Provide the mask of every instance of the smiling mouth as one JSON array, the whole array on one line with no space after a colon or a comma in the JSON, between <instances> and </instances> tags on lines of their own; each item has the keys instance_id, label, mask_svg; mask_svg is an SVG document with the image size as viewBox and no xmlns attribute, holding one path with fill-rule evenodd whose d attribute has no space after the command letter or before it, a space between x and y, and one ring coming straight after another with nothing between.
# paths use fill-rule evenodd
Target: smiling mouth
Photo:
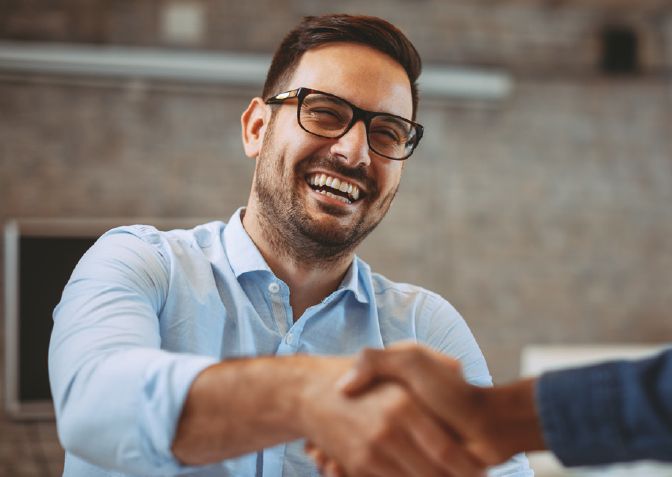
<instances>
[{"instance_id":1,"label":"smiling mouth","mask_svg":"<svg viewBox=\"0 0 672 477\"><path fill-rule=\"evenodd\" d=\"M340 201L346 204L352 204L360 199L360 191L358 186L344 180L321 173L315 173L308 176L306 180L310 187L317 192Z\"/></svg>"}]
</instances>

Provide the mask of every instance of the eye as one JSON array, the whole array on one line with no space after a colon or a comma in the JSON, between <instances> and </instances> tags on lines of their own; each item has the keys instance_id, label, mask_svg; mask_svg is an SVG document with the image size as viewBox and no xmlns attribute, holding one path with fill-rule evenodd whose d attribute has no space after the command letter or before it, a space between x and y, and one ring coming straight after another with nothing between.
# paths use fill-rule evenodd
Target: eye
<instances>
[{"instance_id":1,"label":"eye","mask_svg":"<svg viewBox=\"0 0 672 477\"><path fill-rule=\"evenodd\" d=\"M341 127L349 122L352 113L350 107L340 99L335 97L321 94L310 94L304 100L302 104L302 113L306 119L313 121L318 121L329 127Z\"/></svg>"},{"instance_id":2,"label":"eye","mask_svg":"<svg viewBox=\"0 0 672 477\"><path fill-rule=\"evenodd\" d=\"M300 122L305 126L319 134L325 133L328 131L340 131L346 126L349 120L348 116L343 111L333 107L322 105L314 105L314 106L302 108Z\"/></svg>"},{"instance_id":3,"label":"eye","mask_svg":"<svg viewBox=\"0 0 672 477\"><path fill-rule=\"evenodd\" d=\"M400 118L390 115L381 114L374 117L370 125L370 134L375 140L387 145L406 145L410 138L412 131L411 124Z\"/></svg>"},{"instance_id":4,"label":"eye","mask_svg":"<svg viewBox=\"0 0 672 477\"><path fill-rule=\"evenodd\" d=\"M376 139L388 143L395 143L399 144L405 141L405 136L402 136L399 131L393 128L381 126L374 127L376 128L371 128L370 133Z\"/></svg>"},{"instance_id":5,"label":"eye","mask_svg":"<svg viewBox=\"0 0 672 477\"><path fill-rule=\"evenodd\" d=\"M309 111L310 115L317 116L319 120L326 119L342 122L343 118L341 114L336 110L322 107L323 108L311 108Z\"/></svg>"}]
</instances>

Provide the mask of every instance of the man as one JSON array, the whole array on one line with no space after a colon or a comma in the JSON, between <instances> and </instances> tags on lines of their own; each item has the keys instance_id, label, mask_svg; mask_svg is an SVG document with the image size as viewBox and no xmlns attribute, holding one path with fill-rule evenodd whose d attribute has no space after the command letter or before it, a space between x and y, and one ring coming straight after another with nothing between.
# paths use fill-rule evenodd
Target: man
<instances>
[{"instance_id":1,"label":"man","mask_svg":"<svg viewBox=\"0 0 672 477\"><path fill-rule=\"evenodd\" d=\"M349 475L395 476L399 475L452 476L477 473L484 465L456 447L456 440L401 385L385 383L360 398L348 399L336 390L335 382L352 364L352 359L334 355L351 355L365 347L381 348L403 339L414 339L460 360L471 383L488 386L491 382L483 356L463 320L444 299L417 287L394 283L374 273L355 254L356 247L384 217L398 188L404 163L422 137L422 127L415 122L420 59L414 47L395 27L378 18L333 15L307 18L283 40L274 57L261 98L253 98L241 119L245 155L257 160L248 206L236 212L227 224L215 222L184 231L160 232L146 225L110 230L87 252L75 270L55 311L49 363L59 434L66 451L65 476L171 475L296 476L315 475L317 471L298 438L307 438L338 460ZM526 460L521 456L493 472L497 475L531 476Z\"/></svg>"},{"instance_id":2,"label":"man","mask_svg":"<svg viewBox=\"0 0 672 477\"><path fill-rule=\"evenodd\" d=\"M473 386L464 381L457 361L418 345L396 345L385 351L365 350L352 371L342 378L339 384L347 394L354 396L364 391L376 380L394 380L407 386L419 400L457 434L468 451L484 462L492 465L504 461L516 452L550 449L566 466L587 466L646 460L672 462L672 348L653 357L636 361L616 361L544 373L541 377L522 380L503 386L487 389ZM333 474L339 474L338 466L317 450L312 450L314 457Z\"/></svg>"}]
</instances>

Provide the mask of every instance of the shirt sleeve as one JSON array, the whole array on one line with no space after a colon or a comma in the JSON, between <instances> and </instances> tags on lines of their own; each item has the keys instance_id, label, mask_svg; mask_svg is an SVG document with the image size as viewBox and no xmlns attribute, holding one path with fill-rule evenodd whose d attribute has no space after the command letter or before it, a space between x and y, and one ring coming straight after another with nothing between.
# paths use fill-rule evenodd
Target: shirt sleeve
<instances>
[{"instance_id":1,"label":"shirt sleeve","mask_svg":"<svg viewBox=\"0 0 672 477\"><path fill-rule=\"evenodd\" d=\"M546 443L565 466L593 465L649 459L672 462L672 348L652 358L638 361L616 361L586 367L550 372L541 376L536 386L536 400Z\"/></svg>"},{"instance_id":2,"label":"shirt sleeve","mask_svg":"<svg viewBox=\"0 0 672 477\"><path fill-rule=\"evenodd\" d=\"M49 352L49 372L60 440L67 451L93 464L128 473L146 475L174 474L183 469L170 450L176 427L187 392L197 374L218 360L211 357L172 353L160 349L159 316L169 287L169 264L157 245L160 239L156 230L151 242L146 239L149 232L143 229L115 229L102 237L82 258L75 269L54 312L54 323Z\"/></svg>"},{"instance_id":3,"label":"shirt sleeve","mask_svg":"<svg viewBox=\"0 0 672 477\"><path fill-rule=\"evenodd\" d=\"M436 350L460 361L465 378L471 384L485 387L492 386L492 379L484 356L466 322L450 303L438 296L429 295L427 306L427 316L417 326L419 340ZM517 454L505 463L488 469L488 477L533 477L535 472L530 468L527 458L524 454Z\"/></svg>"},{"instance_id":4,"label":"shirt sleeve","mask_svg":"<svg viewBox=\"0 0 672 477\"><path fill-rule=\"evenodd\" d=\"M416 326L419 341L428 346L459 361L461 365L466 380L472 384L480 386L492 386L492 379L483 354L466 322L453 306L438 295L428 294L425 301L424 312L420 316Z\"/></svg>"}]
</instances>

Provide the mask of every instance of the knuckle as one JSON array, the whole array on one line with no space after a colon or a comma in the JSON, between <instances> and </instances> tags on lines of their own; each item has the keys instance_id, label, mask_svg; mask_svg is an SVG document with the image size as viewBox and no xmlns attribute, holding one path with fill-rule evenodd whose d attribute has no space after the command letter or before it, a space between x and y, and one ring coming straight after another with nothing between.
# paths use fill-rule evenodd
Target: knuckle
<instances>
[{"instance_id":1,"label":"knuckle","mask_svg":"<svg viewBox=\"0 0 672 477\"><path fill-rule=\"evenodd\" d=\"M414 351L414 360L419 363L427 361L431 359L434 354L434 352L427 348L422 347L418 345Z\"/></svg>"},{"instance_id":2,"label":"knuckle","mask_svg":"<svg viewBox=\"0 0 672 477\"><path fill-rule=\"evenodd\" d=\"M425 352L423 348L416 344L409 344L403 348L399 350L399 359L402 365L407 366L412 366L416 365L420 363L424 360Z\"/></svg>"},{"instance_id":3,"label":"knuckle","mask_svg":"<svg viewBox=\"0 0 672 477\"><path fill-rule=\"evenodd\" d=\"M388 419L397 419L403 417L407 415L412 411L413 405L412 400L408 394L400 390L394 398L390 401L389 406L387 410L387 415Z\"/></svg>"}]
</instances>

